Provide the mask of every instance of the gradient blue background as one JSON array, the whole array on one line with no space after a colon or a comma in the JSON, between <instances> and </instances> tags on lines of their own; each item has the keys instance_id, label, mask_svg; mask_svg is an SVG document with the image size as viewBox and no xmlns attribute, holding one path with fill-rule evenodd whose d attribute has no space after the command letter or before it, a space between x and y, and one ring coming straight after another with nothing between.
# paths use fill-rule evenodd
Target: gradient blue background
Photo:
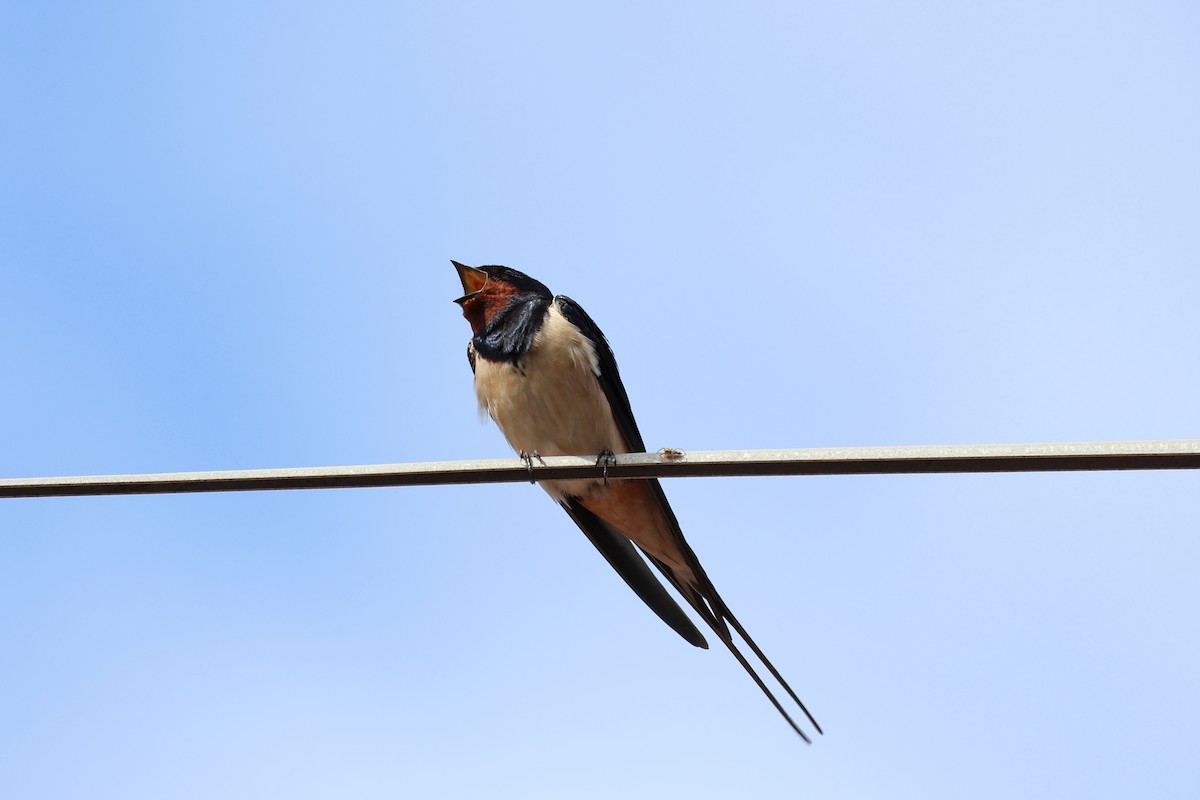
<instances>
[{"instance_id":1,"label":"gradient blue background","mask_svg":"<svg viewBox=\"0 0 1200 800\"><path fill-rule=\"evenodd\" d=\"M451 259L516 266L580 301L608 332L649 446L694 449L1170 438L1200 436L1200 13L1193 2L1039 2L993 4L856 2L788 4L7 3L0 7L0 340L4 341L0 474L4 477L396 462L509 455L500 434L477 421ZM526 485L0 501L0 795L7 798L644 797L1012 798L1200 797L1200 546L1196 473L1013 475L674 480L665 485L687 534L726 598L826 726L827 736L803 748L726 653L691 649L646 611L542 491Z\"/></svg>"}]
</instances>

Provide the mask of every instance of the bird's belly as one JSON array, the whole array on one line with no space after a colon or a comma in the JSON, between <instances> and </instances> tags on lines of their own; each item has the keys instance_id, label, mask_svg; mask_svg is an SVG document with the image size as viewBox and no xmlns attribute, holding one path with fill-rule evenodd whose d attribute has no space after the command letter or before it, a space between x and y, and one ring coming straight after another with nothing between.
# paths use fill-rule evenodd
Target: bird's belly
<instances>
[{"instance_id":1,"label":"bird's belly","mask_svg":"<svg viewBox=\"0 0 1200 800\"><path fill-rule=\"evenodd\" d=\"M572 455L595 456L605 450L620 453L628 452L628 448L615 422L606 397L592 369L589 353L584 345L573 342L551 342L536 346L523 358L519 367L509 362L476 361L475 388L480 405L496 423L512 447L519 452L552 455ZM542 485L555 497L584 495L597 481L587 479L576 481L547 481Z\"/></svg>"}]
</instances>

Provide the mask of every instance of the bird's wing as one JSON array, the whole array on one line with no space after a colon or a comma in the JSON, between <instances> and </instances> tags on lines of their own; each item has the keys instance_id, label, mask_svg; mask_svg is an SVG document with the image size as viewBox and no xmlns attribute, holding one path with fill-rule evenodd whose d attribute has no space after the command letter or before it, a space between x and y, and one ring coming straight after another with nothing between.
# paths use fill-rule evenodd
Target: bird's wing
<instances>
[{"instance_id":1,"label":"bird's wing","mask_svg":"<svg viewBox=\"0 0 1200 800\"><path fill-rule=\"evenodd\" d=\"M614 356L605 336L598 326L582 308L568 297L561 295L555 297L555 303L566 320L580 330L593 345L599 369L597 379L608 401L618 428L631 452L645 452L645 445L633 415L628 396L621 380Z\"/></svg>"},{"instance_id":2,"label":"bird's wing","mask_svg":"<svg viewBox=\"0 0 1200 800\"><path fill-rule=\"evenodd\" d=\"M795 722L733 641L730 625L802 711L817 731L822 732L820 726L795 693L725 604L684 537L674 514L657 479L644 480L672 534L679 553L694 575L694 583L677 574L671 567L647 553L646 557L653 563L721 640L790 725L806 742L811 740ZM631 452L645 452L645 445L637 425L611 349L602 331L584 310L570 298L560 295L554 298L560 312L593 343L599 368L597 379L607 398L617 425ZM624 540L631 552L632 546L625 537L574 501L577 511L568 506L567 511L617 570L652 609L687 639L693 641L650 602L634 582L597 541L589 527L598 524L606 529L606 536L615 540ZM646 569L646 575L637 575L640 582L654 579Z\"/></svg>"},{"instance_id":3,"label":"bird's wing","mask_svg":"<svg viewBox=\"0 0 1200 800\"><path fill-rule=\"evenodd\" d=\"M687 641L695 646L707 649L708 643L690 619L650 569L631 541L583 506L576 499L568 499L563 502L563 507L587 537L636 594L665 622Z\"/></svg>"}]
</instances>

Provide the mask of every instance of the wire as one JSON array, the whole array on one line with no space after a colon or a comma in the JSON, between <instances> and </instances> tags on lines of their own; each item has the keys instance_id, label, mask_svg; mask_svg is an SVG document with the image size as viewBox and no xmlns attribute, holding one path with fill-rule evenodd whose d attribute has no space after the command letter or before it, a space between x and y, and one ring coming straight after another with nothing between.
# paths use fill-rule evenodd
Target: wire
<instances>
[{"instance_id":1,"label":"wire","mask_svg":"<svg viewBox=\"0 0 1200 800\"><path fill-rule=\"evenodd\" d=\"M740 476L1027 472L1114 470L1200 469L1200 439L1176 440L1060 443L1056 444L916 446L759 450L681 451L668 448L654 453L623 454L607 467L608 479ZM595 457L549 456L527 464L518 458L374 465L144 474L0 479L0 498L148 494L493 483L574 478L599 478L605 473Z\"/></svg>"}]
</instances>

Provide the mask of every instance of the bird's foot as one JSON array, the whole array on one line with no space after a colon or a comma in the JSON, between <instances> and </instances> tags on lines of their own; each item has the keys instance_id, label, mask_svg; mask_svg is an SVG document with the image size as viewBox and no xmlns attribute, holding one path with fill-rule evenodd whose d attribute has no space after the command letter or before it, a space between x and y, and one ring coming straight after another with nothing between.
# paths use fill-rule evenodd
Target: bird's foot
<instances>
[{"instance_id":1,"label":"bird's foot","mask_svg":"<svg viewBox=\"0 0 1200 800\"><path fill-rule=\"evenodd\" d=\"M603 477L604 485L607 486L608 480L608 467L617 463L616 457L612 450L606 448L599 453L596 462L596 466L603 466Z\"/></svg>"},{"instance_id":2,"label":"bird's foot","mask_svg":"<svg viewBox=\"0 0 1200 800\"><path fill-rule=\"evenodd\" d=\"M531 484L535 483L533 460L535 459L545 467L545 463L542 457L536 450L530 453L523 451L518 452L519 457L526 465L529 475L529 480Z\"/></svg>"}]
</instances>

